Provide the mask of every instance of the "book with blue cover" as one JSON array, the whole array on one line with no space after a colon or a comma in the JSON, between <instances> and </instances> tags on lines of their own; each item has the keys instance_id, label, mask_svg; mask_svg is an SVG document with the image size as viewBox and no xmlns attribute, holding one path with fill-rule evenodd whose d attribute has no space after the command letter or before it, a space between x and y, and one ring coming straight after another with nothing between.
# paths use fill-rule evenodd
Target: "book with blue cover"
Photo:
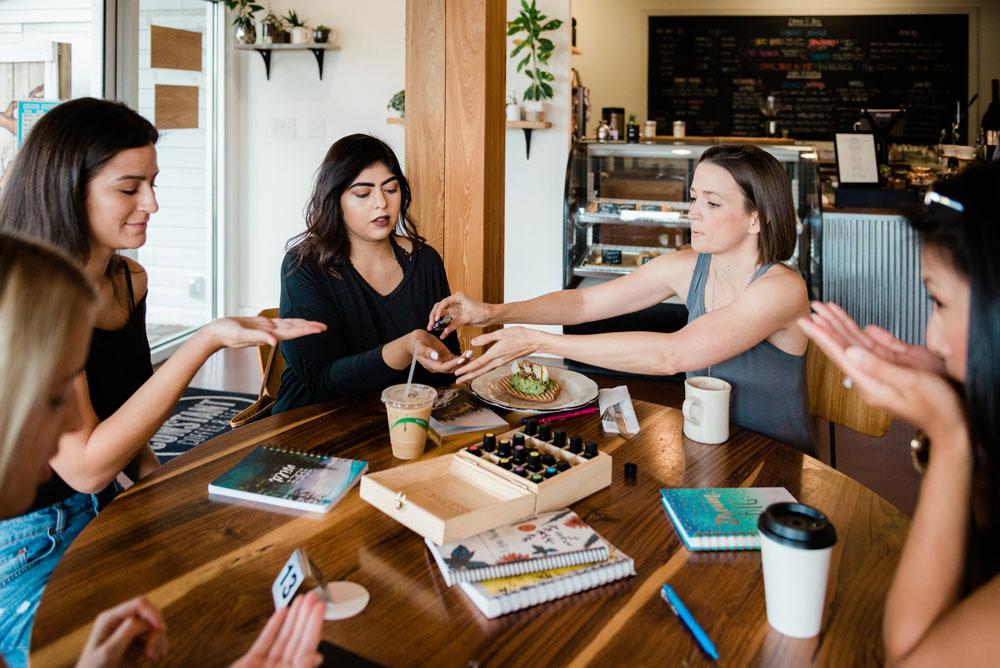
<instances>
[{"instance_id":1,"label":"book with blue cover","mask_svg":"<svg viewBox=\"0 0 1000 668\"><path fill-rule=\"evenodd\" d=\"M661 501L677 532L688 550L752 550L760 548L757 522L760 515L770 504L782 502L795 502L794 498L785 488L694 488L660 489Z\"/></svg>"},{"instance_id":2,"label":"book with blue cover","mask_svg":"<svg viewBox=\"0 0 1000 668\"><path fill-rule=\"evenodd\" d=\"M234 467L207 485L209 493L302 510L326 513L355 485L367 469L367 462L268 446L258 446Z\"/></svg>"}]
</instances>

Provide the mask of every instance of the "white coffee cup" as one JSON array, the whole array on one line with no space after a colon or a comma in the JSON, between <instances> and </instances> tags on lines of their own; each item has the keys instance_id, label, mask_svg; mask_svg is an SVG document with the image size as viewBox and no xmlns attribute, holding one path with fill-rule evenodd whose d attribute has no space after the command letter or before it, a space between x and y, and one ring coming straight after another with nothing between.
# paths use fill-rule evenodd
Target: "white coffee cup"
<instances>
[{"instance_id":1,"label":"white coffee cup","mask_svg":"<svg viewBox=\"0 0 1000 668\"><path fill-rule=\"evenodd\" d=\"M758 521L765 592L766 612L769 625L783 635L796 638L811 638L819 633L822 621L831 554L837 539L835 529L823 513L809 506L796 503L777 503L770 506L762 513Z\"/></svg>"},{"instance_id":2,"label":"white coffee cup","mask_svg":"<svg viewBox=\"0 0 1000 668\"><path fill-rule=\"evenodd\" d=\"M685 399L682 406L682 411L684 418L684 435L692 440L708 444L718 444L727 440L729 435L729 408L732 385L725 380L707 376L701 376L685 379Z\"/></svg>"}]
</instances>

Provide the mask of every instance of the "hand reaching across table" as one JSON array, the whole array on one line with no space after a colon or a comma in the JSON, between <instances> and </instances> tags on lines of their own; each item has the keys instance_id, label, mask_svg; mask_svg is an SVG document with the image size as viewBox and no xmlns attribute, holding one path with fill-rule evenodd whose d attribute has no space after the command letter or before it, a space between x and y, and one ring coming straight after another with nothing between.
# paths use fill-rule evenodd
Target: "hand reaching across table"
<instances>
[{"instance_id":1,"label":"hand reaching across table","mask_svg":"<svg viewBox=\"0 0 1000 668\"><path fill-rule=\"evenodd\" d=\"M451 321L442 331L438 337L442 340L463 325L482 327L497 323L492 310L493 305L482 302L469 297L461 292L456 292L435 304L431 311L426 329L430 331L435 323L445 316L451 316Z\"/></svg>"},{"instance_id":2,"label":"hand reaching across table","mask_svg":"<svg viewBox=\"0 0 1000 668\"><path fill-rule=\"evenodd\" d=\"M296 597L291 605L275 611L254 643L244 656L234 663L232 668L314 668L322 663L323 657L317 650L320 641L326 603L313 591L305 595Z\"/></svg>"},{"instance_id":3,"label":"hand reaching across table","mask_svg":"<svg viewBox=\"0 0 1000 668\"><path fill-rule=\"evenodd\" d=\"M477 336L470 342L474 345L481 346L493 344L486 352L471 361L456 372L457 382L466 382L484 374L492 369L509 363L514 360L534 354L538 349L538 337L544 334L538 330L524 327L509 327Z\"/></svg>"}]
</instances>

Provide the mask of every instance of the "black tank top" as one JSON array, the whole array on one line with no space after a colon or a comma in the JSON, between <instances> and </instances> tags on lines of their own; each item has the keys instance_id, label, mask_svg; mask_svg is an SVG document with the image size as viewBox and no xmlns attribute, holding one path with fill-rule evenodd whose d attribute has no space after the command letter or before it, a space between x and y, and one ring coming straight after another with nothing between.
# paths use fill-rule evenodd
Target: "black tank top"
<instances>
[{"instance_id":1,"label":"black tank top","mask_svg":"<svg viewBox=\"0 0 1000 668\"><path fill-rule=\"evenodd\" d=\"M86 365L86 371L91 403L99 420L105 420L124 404L153 373L145 322L146 312L146 294L136 305L130 270L126 261L120 257L117 261L123 270L128 293L128 303L134 305L124 326L116 330L94 329ZM75 491L56 473L51 479L39 486L31 511L46 507L73 495ZM99 496L113 494L113 481Z\"/></svg>"}]
</instances>

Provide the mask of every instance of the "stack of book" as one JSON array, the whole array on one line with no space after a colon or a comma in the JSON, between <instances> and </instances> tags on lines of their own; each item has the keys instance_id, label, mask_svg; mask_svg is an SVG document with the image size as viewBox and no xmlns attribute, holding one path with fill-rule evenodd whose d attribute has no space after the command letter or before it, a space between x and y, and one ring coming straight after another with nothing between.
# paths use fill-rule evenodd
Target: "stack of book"
<instances>
[{"instance_id":1,"label":"stack of book","mask_svg":"<svg viewBox=\"0 0 1000 668\"><path fill-rule=\"evenodd\" d=\"M426 540L448 586L456 584L487 618L492 618L609 583L635 574L634 562L604 540L573 511L567 509L542 514L510 525L491 530L456 543L439 546Z\"/></svg>"}]
</instances>

